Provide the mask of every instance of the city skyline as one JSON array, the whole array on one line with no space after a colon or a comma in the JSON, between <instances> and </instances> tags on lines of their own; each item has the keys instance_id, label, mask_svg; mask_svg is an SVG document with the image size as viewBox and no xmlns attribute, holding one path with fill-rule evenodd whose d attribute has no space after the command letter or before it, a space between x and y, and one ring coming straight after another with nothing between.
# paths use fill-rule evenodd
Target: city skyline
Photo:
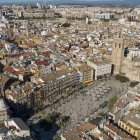
<instances>
[{"instance_id":1,"label":"city skyline","mask_svg":"<svg viewBox=\"0 0 140 140\"><path fill-rule=\"evenodd\" d=\"M1 94L0 99L0 140L92 140L140 140L140 5L140 0L47 0L0 0L0 90Z\"/></svg>"}]
</instances>

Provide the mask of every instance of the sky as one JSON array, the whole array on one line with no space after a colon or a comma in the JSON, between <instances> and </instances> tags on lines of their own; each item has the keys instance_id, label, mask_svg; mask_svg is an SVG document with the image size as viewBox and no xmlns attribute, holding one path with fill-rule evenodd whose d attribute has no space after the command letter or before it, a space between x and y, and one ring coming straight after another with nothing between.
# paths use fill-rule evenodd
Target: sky
<instances>
[{"instance_id":1,"label":"sky","mask_svg":"<svg viewBox=\"0 0 140 140\"><path fill-rule=\"evenodd\" d=\"M80 4L82 3L87 4L91 4L89 3L94 4L95 2L96 1L97 3L101 3L103 2L104 4L109 3L114 4L112 3L116 4L114 3L120 4L118 3L123 4L121 3L126 4L131 4L140 5L140 0L1 0L0 1L1 4L12 3L22 3L20 2L25 3L34 3L38 1L46 2L51 3L49 2L54 3L60 4L63 3L68 3L66 4L72 3L76 3Z\"/></svg>"}]
</instances>

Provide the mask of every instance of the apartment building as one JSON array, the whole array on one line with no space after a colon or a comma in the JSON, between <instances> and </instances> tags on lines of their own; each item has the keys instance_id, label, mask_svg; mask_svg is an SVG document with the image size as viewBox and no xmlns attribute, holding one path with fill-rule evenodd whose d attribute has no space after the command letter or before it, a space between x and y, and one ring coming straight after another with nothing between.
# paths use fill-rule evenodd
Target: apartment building
<instances>
[{"instance_id":1,"label":"apartment building","mask_svg":"<svg viewBox=\"0 0 140 140\"><path fill-rule=\"evenodd\" d=\"M130 140L134 139L118 127L116 126L112 123L105 123L104 126L104 128L103 128L105 132L111 139L116 140L124 140L122 139L126 140L124 139L128 140Z\"/></svg>"},{"instance_id":2,"label":"apartment building","mask_svg":"<svg viewBox=\"0 0 140 140\"><path fill-rule=\"evenodd\" d=\"M131 112L129 113L122 118L118 121L118 125L123 129L133 136L138 140L140 139L140 116L139 111L131 110L133 111L129 111Z\"/></svg>"},{"instance_id":3,"label":"apartment building","mask_svg":"<svg viewBox=\"0 0 140 140\"><path fill-rule=\"evenodd\" d=\"M77 89L78 86L80 82L80 76L78 72L77 74L77 71L73 69L70 69L66 70L62 70L53 72L50 74L42 76L39 81L41 82L36 84L32 82L28 82L22 86L13 86L12 85L11 90L7 90L5 91L5 95L7 100L11 106L18 114L25 113L26 111L30 111L31 109L38 110L38 108L49 107L53 107L57 108L60 104L64 103L69 97L71 98Z\"/></svg>"},{"instance_id":4,"label":"apartment building","mask_svg":"<svg viewBox=\"0 0 140 140\"><path fill-rule=\"evenodd\" d=\"M9 139L21 139L28 140L32 140L29 127L24 123L26 122L24 122L19 118L13 118L4 122L4 126L1 128L0 129L0 139L6 139L4 140Z\"/></svg>"},{"instance_id":5,"label":"apartment building","mask_svg":"<svg viewBox=\"0 0 140 140\"><path fill-rule=\"evenodd\" d=\"M94 76L95 80L97 80L107 76L110 76L112 71L112 66L111 62L110 62L107 60L100 59L94 58L96 59L92 58L87 60L87 64L95 70Z\"/></svg>"},{"instance_id":6,"label":"apartment building","mask_svg":"<svg viewBox=\"0 0 140 140\"><path fill-rule=\"evenodd\" d=\"M96 133L100 132L98 130L98 126L95 125L89 122L82 124L81 125L74 128L68 131L63 133L61 136L61 140L84 140L82 139L86 140L90 140L92 139L92 135L95 133Z\"/></svg>"},{"instance_id":7,"label":"apartment building","mask_svg":"<svg viewBox=\"0 0 140 140\"><path fill-rule=\"evenodd\" d=\"M93 78L94 73L94 69L87 65L88 64L84 64L80 66L77 68L77 69L80 75L80 79L81 83L85 84L92 83L94 79Z\"/></svg>"},{"instance_id":8,"label":"apartment building","mask_svg":"<svg viewBox=\"0 0 140 140\"><path fill-rule=\"evenodd\" d=\"M121 119L122 115L123 117L124 115L130 108L130 103L131 97L128 96L130 95L125 94L127 95L123 96L117 100L116 104L114 106L108 113L108 115L109 115L111 120L115 123L117 123L120 117Z\"/></svg>"},{"instance_id":9,"label":"apartment building","mask_svg":"<svg viewBox=\"0 0 140 140\"><path fill-rule=\"evenodd\" d=\"M67 98L72 95L76 93L75 92L77 89L78 84L79 86L80 80L80 76L77 72L76 70L72 69L68 69L66 70L62 70L54 72L50 74L45 77L42 77L42 81L43 79L45 86L38 92L41 92L41 97L39 98L45 97L44 100L45 106L49 106L53 104L55 104L55 108L56 107L63 103L65 98ZM42 102L41 100L40 104ZM47 93L49 94L46 94Z\"/></svg>"},{"instance_id":10,"label":"apartment building","mask_svg":"<svg viewBox=\"0 0 140 140\"><path fill-rule=\"evenodd\" d=\"M114 18L115 14L113 13L96 13L95 16L95 18L100 19L108 19L109 20Z\"/></svg>"}]
</instances>

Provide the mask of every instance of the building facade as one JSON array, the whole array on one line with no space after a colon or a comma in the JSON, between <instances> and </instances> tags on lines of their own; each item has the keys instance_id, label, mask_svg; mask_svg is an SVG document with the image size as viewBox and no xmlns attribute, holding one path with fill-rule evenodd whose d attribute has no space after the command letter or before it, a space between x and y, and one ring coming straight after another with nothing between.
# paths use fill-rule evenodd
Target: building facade
<instances>
[{"instance_id":1,"label":"building facade","mask_svg":"<svg viewBox=\"0 0 140 140\"><path fill-rule=\"evenodd\" d=\"M140 81L140 60L139 62L140 58L140 49L138 48L128 48L123 38L119 38L115 40L113 46L112 55L111 59L112 57L112 63L114 67L114 74L124 74L130 79L136 81Z\"/></svg>"},{"instance_id":2,"label":"building facade","mask_svg":"<svg viewBox=\"0 0 140 140\"><path fill-rule=\"evenodd\" d=\"M60 106L63 103L73 97L77 90L80 82L80 77L79 73L75 70L71 69L73 70L68 70L55 72L50 74L46 76L41 77L42 84L35 85L35 86L30 82L25 85L20 87L16 86L17 87L12 87L12 90L6 90L5 93L5 97L9 103L12 108L19 114L21 114L26 112L29 110L37 110L45 107L52 108L56 108Z\"/></svg>"},{"instance_id":3,"label":"building facade","mask_svg":"<svg viewBox=\"0 0 140 140\"><path fill-rule=\"evenodd\" d=\"M118 121L118 125L123 129L129 133L133 136L138 140L140 139L140 114L138 112L132 111L131 112L126 115L126 116L122 118Z\"/></svg>"},{"instance_id":4,"label":"building facade","mask_svg":"<svg viewBox=\"0 0 140 140\"><path fill-rule=\"evenodd\" d=\"M114 67L114 74L119 74L121 71L122 61L124 57L124 40L119 38L115 39L114 41L112 53L112 63Z\"/></svg>"},{"instance_id":5,"label":"building facade","mask_svg":"<svg viewBox=\"0 0 140 140\"><path fill-rule=\"evenodd\" d=\"M94 77L94 69L90 67L86 64L84 65L83 65L77 68L78 72L80 75L80 82L84 84L88 84L93 82L94 78L93 75Z\"/></svg>"},{"instance_id":6,"label":"building facade","mask_svg":"<svg viewBox=\"0 0 140 140\"><path fill-rule=\"evenodd\" d=\"M106 77L111 75L112 67L112 66L111 62L109 62L105 60L99 60L95 61L97 60L93 60L89 59L91 60L87 60L87 64L95 70L94 75L95 80L102 79L100 78Z\"/></svg>"}]
</instances>

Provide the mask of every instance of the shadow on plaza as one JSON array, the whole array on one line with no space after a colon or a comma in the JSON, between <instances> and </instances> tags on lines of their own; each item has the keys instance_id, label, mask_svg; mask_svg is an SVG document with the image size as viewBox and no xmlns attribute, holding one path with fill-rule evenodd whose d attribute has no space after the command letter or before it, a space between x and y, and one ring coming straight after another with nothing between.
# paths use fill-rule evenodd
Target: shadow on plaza
<instances>
[{"instance_id":1,"label":"shadow on plaza","mask_svg":"<svg viewBox=\"0 0 140 140\"><path fill-rule=\"evenodd\" d=\"M34 131L38 133L35 134L37 134L37 138L40 139L41 136L42 139L47 138L47 140L53 140L54 136L56 136L59 129L60 129L58 125L57 126L56 122L50 122L44 119L43 119L39 121L39 122L30 128L33 129L34 127ZM38 129L35 129L36 128Z\"/></svg>"},{"instance_id":2,"label":"shadow on plaza","mask_svg":"<svg viewBox=\"0 0 140 140\"><path fill-rule=\"evenodd\" d=\"M47 140L51 140L55 139L53 138L59 135L57 135L59 130L64 128L65 126L68 122L70 118L68 117L70 116L62 116L62 114L55 112L49 114L45 117L42 117L42 115L39 116L34 119L39 119L39 121L37 121L37 123L32 124L30 127L30 129L34 131L35 133L36 131L37 136L35 136L39 139L46 139L47 137Z\"/></svg>"}]
</instances>

